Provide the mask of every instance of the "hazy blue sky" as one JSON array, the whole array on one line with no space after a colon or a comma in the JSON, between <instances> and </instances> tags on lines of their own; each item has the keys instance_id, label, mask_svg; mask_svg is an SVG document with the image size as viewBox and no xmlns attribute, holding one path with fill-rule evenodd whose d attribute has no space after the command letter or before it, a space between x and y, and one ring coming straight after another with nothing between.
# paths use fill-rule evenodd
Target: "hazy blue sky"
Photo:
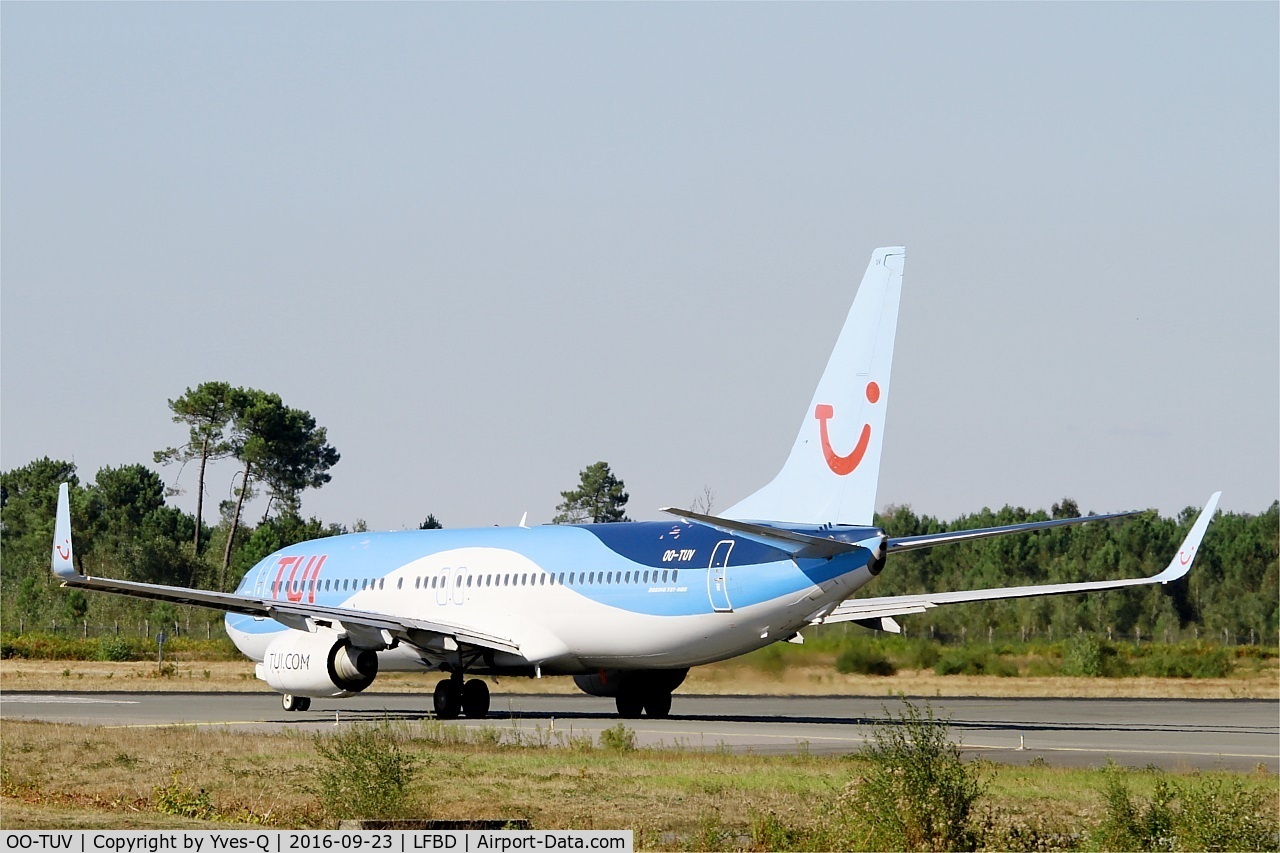
<instances>
[{"instance_id":1,"label":"hazy blue sky","mask_svg":"<svg viewBox=\"0 0 1280 853\"><path fill-rule=\"evenodd\" d=\"M214 379L271 390L315 415L343 456L329 485L304 497L304 511L330 521L399 529L434 513L448 526L547 521L582 467L603 458L628 484L634 518L690 502L708 486L721 510L769 480L783 461L873 247L906 244L908 254L879 499L944 517L1006 503L1043 508L1067 495L1093 511L1156 507L1168 515L1224 489L1223 508L1258 513L1280 495L1280 76L1277 3L1218 4L98 4L3 3L2 46L2 468L45 456L74 459L86 481L102 466L139 462L184 437L165 405L189 386ZM194 509L195 468L182 472L180 505ZM212 474L210 499L227 498L232 470Z\"/></svg>"}]
</instances>

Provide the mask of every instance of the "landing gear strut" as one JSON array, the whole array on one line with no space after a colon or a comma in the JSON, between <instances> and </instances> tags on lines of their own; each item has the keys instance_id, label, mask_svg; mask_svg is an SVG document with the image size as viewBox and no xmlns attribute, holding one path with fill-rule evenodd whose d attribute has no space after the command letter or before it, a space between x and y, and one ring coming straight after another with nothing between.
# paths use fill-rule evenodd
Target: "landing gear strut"
<instances>
[{"instance_id":1,"label":"landing gear strut","mask_svg":"<svg viewBox=\"0 0 1280 853\"><path fill-rule=\"evenodd\" d=\"M460 670L456 670L450 678L439 681L435 687L433 699L435 713L438 719L455 719L461 714L471 719L478 719L487 716L490 705L490 697L487 683L478 679L464 680L465 674Z\"/></svg>"}]
</instances>

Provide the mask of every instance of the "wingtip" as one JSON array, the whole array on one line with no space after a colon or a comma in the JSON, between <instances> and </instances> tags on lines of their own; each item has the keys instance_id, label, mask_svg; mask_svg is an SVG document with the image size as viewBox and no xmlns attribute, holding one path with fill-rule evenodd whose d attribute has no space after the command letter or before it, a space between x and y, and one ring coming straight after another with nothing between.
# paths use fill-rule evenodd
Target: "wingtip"
<instances>
[{"instance_id":1,"label":"wingtip","mask_svg":"<svg viewBox=\"0 0 1280 853\"><path fill-rule=\"evenodd\" d=\"M1175 556L1171 560L1165 570L1156 577L1162 584L1182 578L1188 573L1198 553L1200 545L1207 530L1214 517L1221 494L1221 490L1212 494L1197 517Z\"/></svg>"},{"instance_id":2,"label":"wingtip","mask_svg":"<svg viewBox=\"0 0 1280 853\"><path fill-rule=\"evenodd\" d=\"M59 487L55 524L55 533L51 556L51 571L58 578L64 581L81 577L75 568L69 510L69 485L65 481Z\"/></svg>"}]
</instances>

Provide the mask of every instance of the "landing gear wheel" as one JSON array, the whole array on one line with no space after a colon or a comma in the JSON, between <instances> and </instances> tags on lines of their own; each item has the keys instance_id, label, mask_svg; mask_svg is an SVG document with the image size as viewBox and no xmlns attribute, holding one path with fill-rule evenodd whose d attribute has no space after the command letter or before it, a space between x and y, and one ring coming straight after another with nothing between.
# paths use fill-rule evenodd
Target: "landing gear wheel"
<instances>
[{"instance_id":1,"label":"landing gear wheel","mask_svg":"<svg viewBox=\"0 0 1280 853\"><path fill-rule=\"evenodd\" d=\"M640 695L632 692L620 692L616 697L615 701L617 710L619 717L626 719L635 719L641 717L644 706L644 703Z\"/></svg>"},{"instance_id":2,"label":"landing gear wheel","mask_svg":"<svg viewBox=\"0 0 1280 853\"><path fill-rule=\"evenodd\" d=\"M465 682L461 695L461 706L463 715L468 718L477 719L486 717L490 707L490 696L487 684L479 679L472 679Z\"/></svg>"},{"instance_id":3,"label":"landing gear wheel","mask_svg":"<svg viewBox=\"0 0 1280 853\"><path fill-rule=\"evenodd\" d=\"M451 679L443 679L436 684L433 697L435 714L438 719L454 719L458 717L462 707L462 692Z\"/></svg>"},{"instance_id":4,"label":"landing gear wheel","mask_svg":"<svg viewBox=\"0 0 1280 853\"><path fill-rule=\"evenodd\" d=\"M672 693L657 691L646 695L643 702L645 714L652 718L665 718L669 716L672 702Z\"/></svg>"},{"instance_id":5,"label":"landing gear wheel","mask_svg":"<svg viewBox=\"0 0 1280 853\"><path fill-rule=\"evenodd\" d=\"M310 708L311 700L309 697L295 696L288 694L282 694L282 705L284 710L291 712L306 711Z\"/></svg>"}]
</instances>

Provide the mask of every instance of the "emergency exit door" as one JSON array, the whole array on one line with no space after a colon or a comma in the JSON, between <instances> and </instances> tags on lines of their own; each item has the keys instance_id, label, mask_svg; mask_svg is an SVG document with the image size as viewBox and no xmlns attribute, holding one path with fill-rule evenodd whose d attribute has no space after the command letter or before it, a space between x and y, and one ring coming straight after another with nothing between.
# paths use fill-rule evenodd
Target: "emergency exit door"
<instances>
[{"instance_id":1,"label":"emergency exit door","mask_svg":"<svg viewBox=\"0 0 1280 853\"><path fill-rule=\"evenodd\" d=\"M728 594L727 583L727 571L730 553L734 544L734 540L722 540L716 545L711 558L708 575L708 594L714 610L718 612L730 612L733 608Z\"/></svg>"}]
</instances>

